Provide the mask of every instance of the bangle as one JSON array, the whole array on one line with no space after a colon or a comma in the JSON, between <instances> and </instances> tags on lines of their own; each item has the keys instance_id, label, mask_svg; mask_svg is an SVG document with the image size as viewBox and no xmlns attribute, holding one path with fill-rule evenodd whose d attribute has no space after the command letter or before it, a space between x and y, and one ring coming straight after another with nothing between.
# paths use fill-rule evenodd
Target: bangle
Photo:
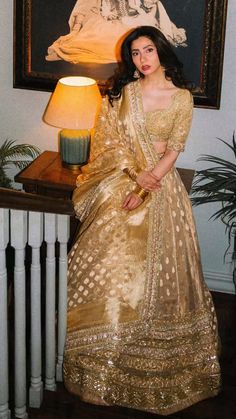
<instances>
[{"instance_id":1,"label":"bangle","mask_svg":"<svg viewBox=\"0 0 236 419\"><path fill-rule=\"evenodd\" d=\"M131 179L132 180L136 182L136 180L139 174L139 171L136 171L134 167L130 167L132 168L127 168L123 169L123 172L127 174Z\"/></svg>"},{"instance_id":2,"label":"bangle","mask_svg":"<svg viewBox=\"0 0 236 419\"><path fill-rule=\"evenodd\" d=\"M137 186L133 192L137 195L143 200L146 200L144 199L148 196L149 192L142 188L138 186Z\"/></svg>"}]
</instances>

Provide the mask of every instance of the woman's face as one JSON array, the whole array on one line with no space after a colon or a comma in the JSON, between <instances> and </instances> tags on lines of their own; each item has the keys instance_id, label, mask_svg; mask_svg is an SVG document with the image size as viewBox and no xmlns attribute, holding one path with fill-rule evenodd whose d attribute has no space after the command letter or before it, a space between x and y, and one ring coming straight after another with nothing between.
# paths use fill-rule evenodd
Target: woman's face
<instances>
[{"instance_id":1,"label":"woman's face","mask_svg":"<svg viewBox=\"0 0 236 419\"><path fill-rule=\"evenodd\" d=\"M152 40L144 36L142 36L132 42L131 47L131 53L133 62L136 67L144 76L152 74L157 71L161 69L161 64L159 58L156 47Z\"/></svg>"}]
</instances>

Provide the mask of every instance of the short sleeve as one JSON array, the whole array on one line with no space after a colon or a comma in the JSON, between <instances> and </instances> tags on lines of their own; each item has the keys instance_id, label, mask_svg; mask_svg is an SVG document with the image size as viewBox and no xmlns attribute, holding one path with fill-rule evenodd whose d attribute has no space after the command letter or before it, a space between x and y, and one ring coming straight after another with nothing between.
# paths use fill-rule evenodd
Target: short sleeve
<instances>
[{"instance_id":1,"label":"short sleeve","mask_svg":"<svg viewBox=\"0 0 236 419\"><path fill-rule=\"evenodd\" d=\"M184 151L185 145L190 129L192 120L193 108L193 98L191 93L187 90L183 90L182 94L178 98L176 113L173 128L169 139L167 144L167 148L171 150L178 151Z\"/></svg>"}]
</instances>

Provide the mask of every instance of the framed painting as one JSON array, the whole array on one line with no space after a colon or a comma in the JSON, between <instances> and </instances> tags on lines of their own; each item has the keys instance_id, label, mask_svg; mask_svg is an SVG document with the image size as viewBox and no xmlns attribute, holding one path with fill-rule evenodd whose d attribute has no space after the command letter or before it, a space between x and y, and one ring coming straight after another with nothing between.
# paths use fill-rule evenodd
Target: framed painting
<instances>
[{"instance_id":1,"label":"framed painting","mask_svg":"<svg viewBox=\"0 0 236 419\"><path fill-rule=\"evenodd\" d=\"M117 46L125 33L133 27L144 25L152 25L160 29L171 43L179 59L183 62L186 76L194 85L193 93L195 106L207 108L219 109L220 102L227 5L227 0L101 0L36 0L14 0L14 87L17 88L52 91L60 77L71 75L79 75L95 78L102 90L107 80L113 73L119 60Z\"/></svg>"}]
</instances>

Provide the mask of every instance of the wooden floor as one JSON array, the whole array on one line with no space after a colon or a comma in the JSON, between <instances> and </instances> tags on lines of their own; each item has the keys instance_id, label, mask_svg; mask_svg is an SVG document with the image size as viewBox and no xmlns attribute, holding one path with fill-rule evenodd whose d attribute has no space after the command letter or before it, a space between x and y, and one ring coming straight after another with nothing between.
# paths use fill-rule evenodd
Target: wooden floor
<instances>
[{"instance_id":1,"label":"wooden floor","mask_svg":"<svg viewBox=\"0 0 236 419\"><path fill-rule=\"evenodd\" d=\"M223 389L221 394L214 398L203 401L192 406L173 415L166 416L167 418L178 419L236 419L236 326L236 296L219 293L213 293L213 296L218 317L220 335L222 343L222 350L221 361L223 385ZM68 393L61 383L58 387L57 393L45 391L43 403L40 409L29 409L29 418L40 419L106 419L157 419L163 417L158 415L152 414L130 409L115 407L104 407L87 404L82 402L76 397Z\"/></svg>"}]
</instances>

